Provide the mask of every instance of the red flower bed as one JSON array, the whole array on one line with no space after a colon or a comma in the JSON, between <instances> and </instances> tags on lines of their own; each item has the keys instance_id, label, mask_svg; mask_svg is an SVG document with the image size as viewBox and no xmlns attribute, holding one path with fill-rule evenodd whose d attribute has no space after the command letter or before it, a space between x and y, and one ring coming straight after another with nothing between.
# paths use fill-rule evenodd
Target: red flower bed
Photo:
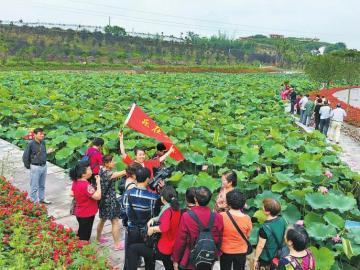
<instances>
[{"instance_id":1,"label":"red flower bed","mask_svg":"<svg viewBox=\"0 0 360 270\"><path fill-rule=\"evenodd\" d=\"M29 200L26 192L22 192L4 178L0 176L0 252L2 255L2 260L0 260L0 269L34 269L40 266L47 267L42 269L107 269L109 268L105 259L100 256L97 258L97 252L94 245L90 245L85 241L80 241L72 230L54 222L53 218L48 218L46 207L42 205L36 205Z\"/></svg>"},{"instance_id":2,"label":"red flower bed","mask_svg":"<svg viewBox=\"0 0 360 270\"><path fill-rule=\"evenodd\" d=\"M310 95L313 100L317 95L324 96L330 101L332 109L333 108L335 107L337 103L340 103L343 109L344 108L345 109L347 113L347 118L346 116L345 121L356 126L360 127L360 109L352 106L340 100L333 96L335 94L334 93L350 88L359 88L359 86L354 86L350 87L342 87L327 89L323 89L319 91L311 93Z\"/></svg>"}]
</instances>

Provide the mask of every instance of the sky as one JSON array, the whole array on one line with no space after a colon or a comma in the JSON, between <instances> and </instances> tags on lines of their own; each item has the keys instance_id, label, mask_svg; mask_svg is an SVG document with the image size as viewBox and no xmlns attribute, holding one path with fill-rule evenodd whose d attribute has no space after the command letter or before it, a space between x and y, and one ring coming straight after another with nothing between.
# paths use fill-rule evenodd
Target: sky
<instances>
[{"instance_id":1,"label":"sky","mask_svg":"<svg viewBox=\"0 0 360 270\"><path fill-rule=\"evenodd\" d=\"M359 14L360 4L359 0L222 0L131 0L125 1L115 0L0 0L1 5L0 12L0 20L16 21L21 19L25 22L42 22L106 26L110 19L110 25L119 25L129 31L148 33L163 33L167 35L181 36L190 30L202 36L216 35L220 31L231 38L235 38L258 34L282 34L286 36L300 37L319 38L323 41L332 42L344 42L348 48L360 49L360 18Z\"/></svg>"}]
</instances>

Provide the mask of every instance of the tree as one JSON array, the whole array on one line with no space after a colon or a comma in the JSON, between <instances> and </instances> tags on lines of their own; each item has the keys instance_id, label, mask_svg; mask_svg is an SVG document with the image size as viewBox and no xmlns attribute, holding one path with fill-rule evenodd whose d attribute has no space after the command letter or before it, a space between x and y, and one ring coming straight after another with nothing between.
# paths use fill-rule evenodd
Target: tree
<instances>
[{"instance_id":1,"label":"tree","mask_svg":"<svg viewBox=\"0 0 360 270\"><path fill-rule=\"evenodd\" d=\"M337 60L338 60L335 56L331 55L321 55L317 56L311 57L305 68L305 72L308 74L311 79L320 83L326 83L327 89L329 86L331 81L334 80L338 79L339 73L339 66Z\"/></svg>"},{"instance_id":2,"label":"tree","mask_svg":"<svg viewBox=\"0 0 360 270\"><path fill-rule=\"evenodd\" d=\"M124 28L117 26L115 26L107 25L104 30L106 34L109 34L115 37L117 37L126 36L126 32Z\"/></svg>"},{"instance_id":3,"label":"tree","mask_svg":"<svg viewBox=\"0 0 360 270\"><path fill-rule=\"evenodd\" d=\"M325 49L324 53L326 54L337 51L346 50L346 44L342 42L337 42L339 43L331 44L325 47Z\"/></svg>"}]
</instances>

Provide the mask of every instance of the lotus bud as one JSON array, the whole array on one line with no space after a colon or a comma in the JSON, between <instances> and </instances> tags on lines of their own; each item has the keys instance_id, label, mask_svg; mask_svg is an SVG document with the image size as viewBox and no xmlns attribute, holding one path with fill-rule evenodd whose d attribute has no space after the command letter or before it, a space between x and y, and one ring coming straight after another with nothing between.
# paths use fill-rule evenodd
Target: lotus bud
<instances>
[{"instance_id":1,"label":"lotus bud","mask_svg":"<svg viewBox=\"0 0 360 270\"><path fill-rule=\"evenodd\" d=\"M332 237L332 241L336 243L338 243L342 241L339 235L334 236L336 237Z\"/></svg>"},{"instance_id":2,"label":"lotus bud","mask_svg":"<svg viewBox=\"0 0 360 270\"><path fill-rule=\"evenodd\" d=\"M328 189L326 187L322 186L321 185L318 189L318 193L319 192L323 194L327 194L328 193Z\"/></svg>"},{"instance_id":3,"label":"lotus bud","mask_svg":"<svg viewBox=\"0 0 360 270\"><path fill-rule=\"evenodd\" d=\"M324 175L329 178L332 178L333 176L333 174L328 170L326 171L325 171Z\"/></svg>"}]
</instances>

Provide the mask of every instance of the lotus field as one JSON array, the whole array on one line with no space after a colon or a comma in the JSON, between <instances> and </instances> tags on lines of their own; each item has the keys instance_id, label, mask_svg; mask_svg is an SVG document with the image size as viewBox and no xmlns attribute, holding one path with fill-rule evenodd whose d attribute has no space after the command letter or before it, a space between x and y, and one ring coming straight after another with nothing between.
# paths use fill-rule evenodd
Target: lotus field
<instances>
[{"instance_id":1,"label":"lotus field","mask_svg":"<svg viewBox=\"0 0 360 270\"><path fill-rule=\"evenodd\" d=\"M263 197L273 197L280 201L283 209L282 214L290 225L302 219L311 239L311 248L317 260L317 269L357 269L360 264L360 230L345 228L345 220L360 220L360 214L355 197L359 187L360 176L349 169L338 157L338 149L327 144L324 136L317 131L309 134L303 133L284 112L284 104L278 96L279 85L285 80L289 80L303 93L317 88L304 75L252 74L140 74L52 72L0 72L0 137L23 147L27 143L23 138L32 128L40 126L45 128L48 148L56 150L50 155L50 160L60 166L68 168L81 158L91 139L100 135L107 142L104 151L116 154L119 169L124 167L119 156L118 130L122 127L132 103L136 102L171 138L187 159L179 163L167 159L167 165L175 164L177 170L170 179L182 197L187 187L205 185L215 192L220 185L220 175L224 170L233 169L237 171L239 180L238 186L247 196L248 213L255 223L251 241L255 244L259 224L265 220L261 208ZM150 157L157 142L125 127L124 132L125 145L128 151L137 146L148 148ZM317 191L319 186L326 186L329 191L326 195ZM201 170L201 165L209 165L206 171Z\"/></svg>"}]
</instances>

